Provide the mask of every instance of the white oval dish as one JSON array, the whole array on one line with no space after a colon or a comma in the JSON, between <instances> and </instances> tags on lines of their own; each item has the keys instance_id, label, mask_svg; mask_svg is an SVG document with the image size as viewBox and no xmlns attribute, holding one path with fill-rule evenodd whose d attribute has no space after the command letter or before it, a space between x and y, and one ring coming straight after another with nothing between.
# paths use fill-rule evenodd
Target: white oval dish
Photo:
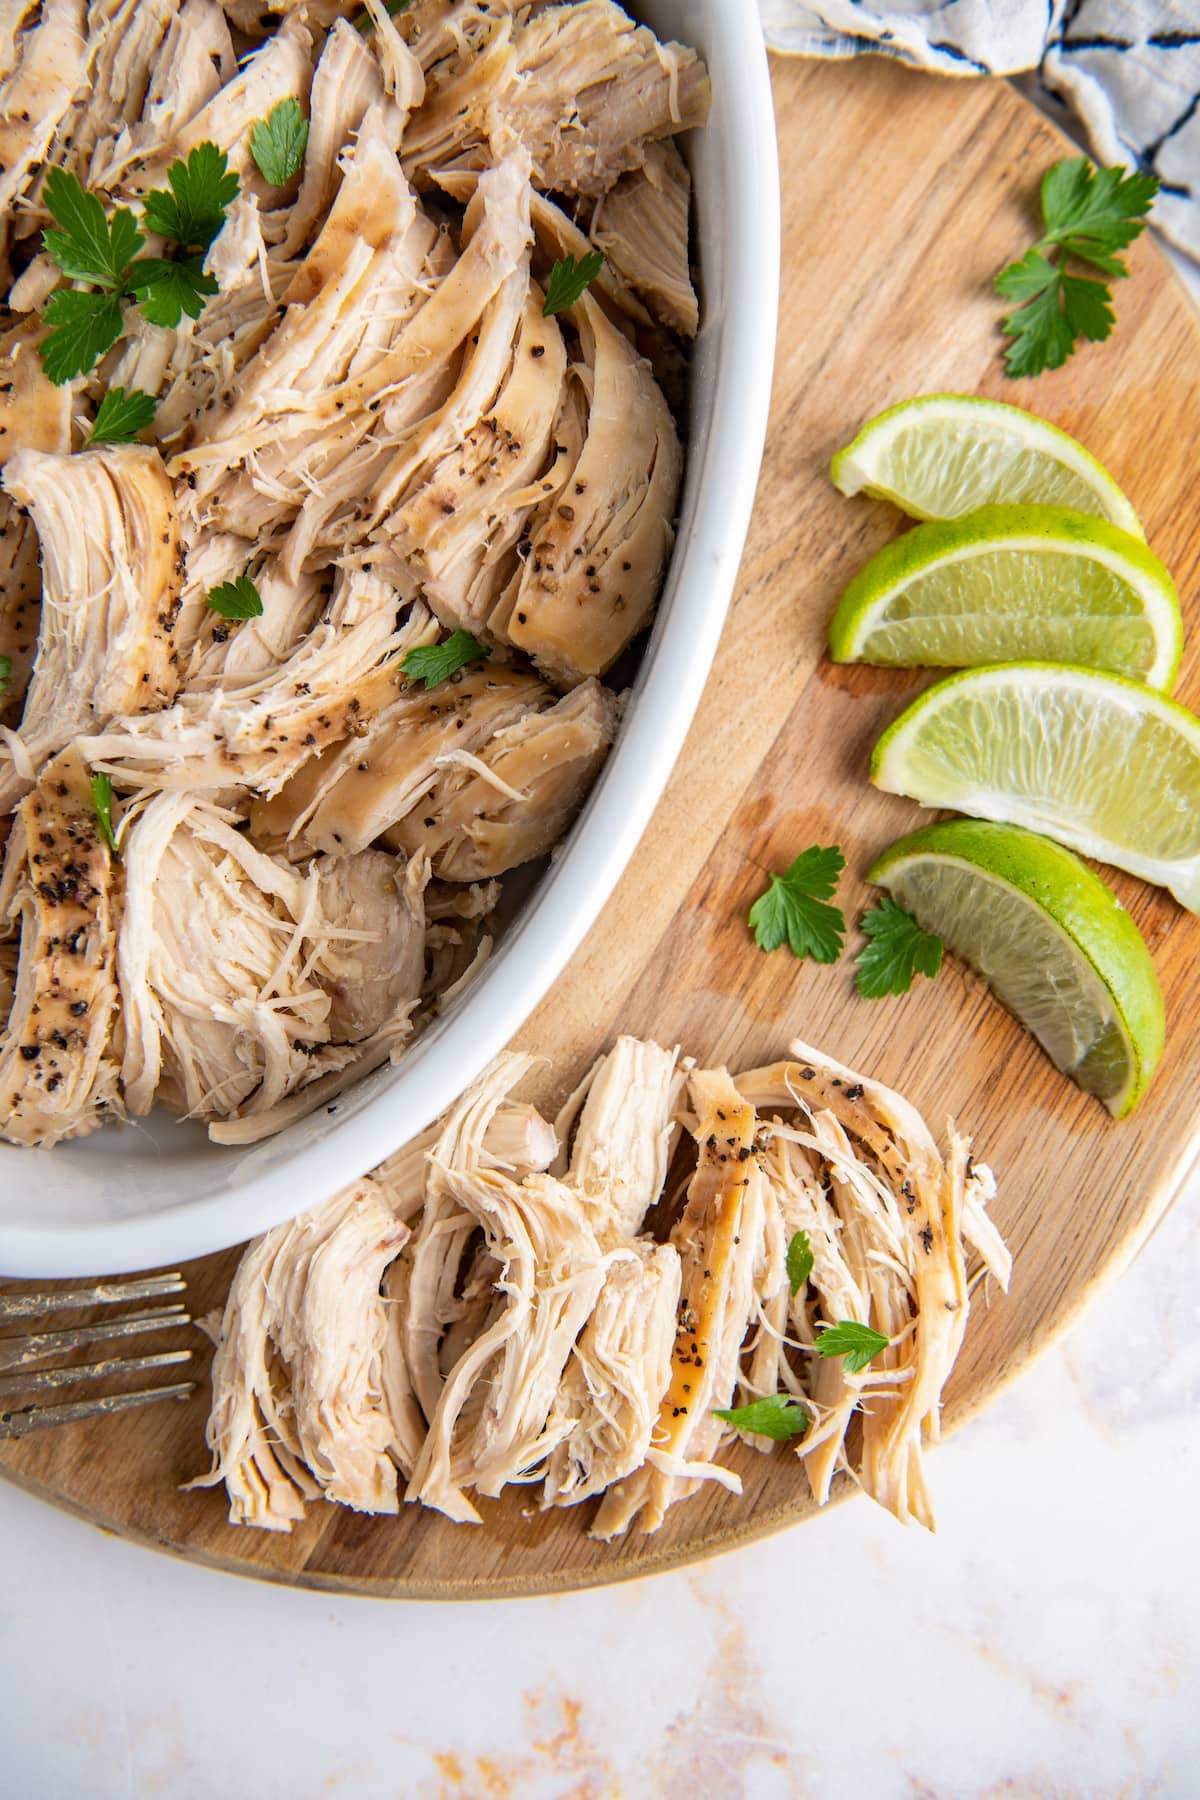
<instances>
[{"instance_id":1,"label":"white oval dish","mask_svg":"<svg viewBox=\"0 0 1200 1800\"><path fill-rule=\"evenodd\" d=\"M679 532L661 603L616 746L578 822L479 978L415 1044L396 1067L380 1069L309 1118L244 1151L213 1146L202 1128L159 1115L45 1151L0 1146L0 1271L13 1276L57 1277L123 1272L185 1260L240 1242L315 1204L379 1162L446 1108L520 1027L582 941L626 866L669 777L695 710L717 645L744 544L764 443L774 356L779 268L779 183L770 77L755 12L745 0L642 0L628 8L660 34L691 43L705 56L713 81L710 125L687 146L693 172L703 320L692 368L687 461Z\"/></svg>"}]
</instances>

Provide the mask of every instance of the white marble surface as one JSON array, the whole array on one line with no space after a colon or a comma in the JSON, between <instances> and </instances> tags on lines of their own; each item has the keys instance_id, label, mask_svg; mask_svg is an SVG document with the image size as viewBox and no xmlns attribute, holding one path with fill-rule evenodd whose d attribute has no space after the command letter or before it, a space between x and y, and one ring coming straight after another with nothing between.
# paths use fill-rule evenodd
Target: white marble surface
<instances>
[{"instance_id":1,"label":"white marble surface","mask_svg":"<svg viewBox=\"0 0 1200 1800\"><path fill-rule=\"evenodd\" d=\"M490 1605L407 1605L334 1598L239 1580L142 1552L0 1485L0 1793L15 1800L241 1799L458 1800L791 1800L965 1800L969 1796L1194 1796L1200 1789L1200 1582L1196 1498L1200 1477L1200 1185L1178 1204L1127 1276L1005 1397L931 1457L939 1535L906 1531L861 1498L765 1543L677 1574L587 1595Z\"/></svg>"}]
</instances>

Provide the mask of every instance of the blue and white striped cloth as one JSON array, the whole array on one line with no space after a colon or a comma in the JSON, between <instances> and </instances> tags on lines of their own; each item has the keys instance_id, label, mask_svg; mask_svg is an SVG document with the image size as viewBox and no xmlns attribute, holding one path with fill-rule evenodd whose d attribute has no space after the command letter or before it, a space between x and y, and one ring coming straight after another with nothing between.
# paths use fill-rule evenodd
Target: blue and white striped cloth
<instances>
[{"instance_id":1,"label":"blue and white striped cloth","mask_svg":"<svg viewBox=\"0 0 1200 1800\"><path fill-rule=\"evenodd\" d=\"M1153 221L1162 233L1192 258L1200 259L1200 0L917 0L759 0L768 43L777 51L828 58L880 52L925 69L952 75L1016 75L1030 72L1041 92L1068 106L1077 116L1082 133L1097 161L1152 169L1162 183Z\"/></svg>"}]
</instances>

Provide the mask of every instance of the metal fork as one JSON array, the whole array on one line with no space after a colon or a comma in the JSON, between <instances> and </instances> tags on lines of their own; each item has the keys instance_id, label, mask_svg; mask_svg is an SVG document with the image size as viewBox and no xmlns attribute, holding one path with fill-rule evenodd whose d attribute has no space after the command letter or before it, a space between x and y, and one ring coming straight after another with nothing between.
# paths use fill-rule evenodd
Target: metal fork
<instances>
[{"instance_id":1,"label":"metal fork","mask_svg":"<svg viewBox=\"0 0 1200 1800\"><path fill-rule=\"evenodd\" d=\"M181 1301L146 1310L125 1314L76 1327L0 1336L0 1439L19 1438L37 1429L128 1410L162 1400L187 1398L196 1385L190 1381L50 1405L32 1404L5 1411L8 1396L39 1393L107 1377L157 1369L190 1361L192 1351L185 1349L104 1359L80 1364L27 1367L90 1344L143 1336L169 1327L192 1323ZM185 1282L178 1272L57 1291L35 1291L0 1294L0 1322L42 1320L61 1311L160 1298L184 1292Z\"/></svg>"}]
</instances>

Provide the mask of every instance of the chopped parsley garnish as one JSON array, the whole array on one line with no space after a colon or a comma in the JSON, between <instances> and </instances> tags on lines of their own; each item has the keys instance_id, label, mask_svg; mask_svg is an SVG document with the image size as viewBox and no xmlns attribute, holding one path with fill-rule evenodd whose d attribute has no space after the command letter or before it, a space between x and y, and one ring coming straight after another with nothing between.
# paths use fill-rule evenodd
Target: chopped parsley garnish
<instances>
[{"instance_id":1,"label":"chopped parsley garnish","mask_svg":"<svg viewBox=\"0 0 1200 1800\"><path fill-rule=\"evenodd\" d=\"M822 1357L842 1356L848 1373L859 1373L891 1342L887 1336L864 1324L855 1321L843 1320L821 1331L816 1340L815 1348Z\"/></svg>"},{"instance_id":2,"label":"chopped parsley garnish","mask_svg":"<svg viewBox=\"0 0 1200 1800\"><path fill-rule=\"evenodd\" d=\"M139 389L126 390L116 386L104 393L88 440L90 445L132 443L139 432L147 428L153 421L157 403L152 396Z\"/></svg>"},{"instance_id":3,"label":"chopped parsley garnish","mask_svg":"<svg viewBox=\"0 0 1200 1800\"><path fill-rule=\"evenodd\" d=\"M572 253L553 264L547 286L542 312L547 317L560 313L576 303L590 284L598 277L606 260L601 252L593 250L576 259Z\"/></svg>"},{"instance_id":4,"label":"chopped parsley garnish","mask_svg":"<svg viewBox=\"0 0 1200 1800\"><path fill-rule=\"evenodd\" d=\"M1004 333L1012 339L1005 354L1007 374L1015 379L1062 366L1081 338L1095 342L1106 340L1113 327L1112 291L1107 282L1069 272L1068 264L1073 259L1116 279L1128 274L1126 264L1116 253L1131 244L1144 228L1146 215L1159 189L1158 178L1146 172L1094 166L1086 156L1060 160L1044 173L1039 197L1046 234L1019 260L1008 265L996 277L997 292L1016 304L1003 322Z\"/></svg>"},{"instance_id":5,"label":"chopped parsley garnish","mask_svg":"<svg viewBox=\"0 0 1200 1800\"><path fill-rule=\"evenodd\" d=\"M810 1278L814 1264L814 1259L807 1233L800 1229L792 1237L786 1250L786 1270L791 1294L795 1296Z\"/></svg>"},{"instance_id":6,"label":"chopped parsley garnish","mask_svg":"<svg viewBox=\"0 0 1200 1800\"><path fill-rule=\"evenodd\" d=\"M11 683L12 671L12 661L7 655L0 655L0 695L4 694L8 689Z\"/></svg>"},{"instance_id":7,"label":"chopped parsley garnish","mask_svg":"<svg viewBox=\"0 0 1200 1800\"><path fill-rule=\"evenodd\" d=\"M436 687L464 667L489 655L489 649L465 630L459 629L438 644L416 647L408 652L401 664L402 672L412 680L423 680L426 689Z\"/></svg>"},{"instance_id":8,"label":"chopped parsley garnish","mask_svg":"<svg viewBox=\"0 0 1200 1800\"><path fill-rule=\"evenodd\" d=\"M47 173L43 198L57 225L43 231L44 248L65 276L90 286L57 290L46 303L45 318L50 328L39 351L47 377L58 386L88 372L120 338L124 323L124 303L135 298L147 320L160 326L177 327L184 313L198 318L206 297L217 292L216 282L202 270L203 255L225 222L225 209L238 192L238 176L227 168L226 155L210 142L204 142L168 170L169 189L151 190L144 199L141 224L173 241L174 249L161 257L137 257L145 239L131 210L119 207L109 220L99 197L85 190L74 175L55 167Z\"/></svg>"},{"instance_id":9,"label":"chopped parsley garnish","mask_svg":"<svg viewBox=\"0 0 1200 1800\"><path fill-rule=\"evenodd\" d=\"M783 1441L806 1434L812 1422L811 1416L807 1409L790 1394L777 1394L757 1399L739 1408L727 1409L714 1409L714 1415L732 1425L739 1431Z\"/></svg>"},{"instance_id":10,"label":"chopped parsley garnish","mask_svg":"<svg viewBox=\"0 0 1200 1800\"><path fill-rule=\"evenodd\" d=\"M944 946L939 936L924 931L912 916L889 897L884 897L879 904L862 914L860 926L870 941L856 959L856 987L862 996L874 998L907 992L917 971L931 979L937 975L941 965Z\"/></svg>"},{"instance_id":11,"label":"chopped parsley garnish","mask_svg":"<svg viewBox=\"0 0 1200 1800\"><path fill-rule=\"evenodd\" d=\"M811 957L819 963L833 963L841 952L846 928L843 910L828 904L846 862L839 847L811 847L802 853L783 875L771 874L768 889L754 902L747 919L760 948L772 952L787 942L796 957Z\"/></svg>"},{"instance_id":12,"label":"chopped parsley garnish","mask_svg":"<svg viewBox=\"0 0 1200 1800\"><path fill-rule=\"evenodd\" d=\"M93 774L90 785L94 810L100 835L111 855L119 859L120 853L112 818L113 791L110 776L106 773Z\"/></svg>"},{"instance_id":13,"label":"chopped parsley garnish","mask_svg":"<svg viewBox=\"0 0 1200 1800\"><path fill-rule=\"evenodd\" d=\"M304 116L297 100L290 96L277 104L268 115L253 126L249 140L251 153L262 176L272 186L283 187L298 174L303 165L310 124Z\"/></svg>"},{"instance_id":14,"label":"chopped parsley garnish","mask_svg":"<svg viewBox=\"0 0 1200 1800\"><path fill-rule=\"evenodd\" d=\"M205 603L226 620L243 620L262 616L264 609L258 588L248 576L243 575L230 582L220 584L208 592Z\"/></svg>"}]
</instances>

